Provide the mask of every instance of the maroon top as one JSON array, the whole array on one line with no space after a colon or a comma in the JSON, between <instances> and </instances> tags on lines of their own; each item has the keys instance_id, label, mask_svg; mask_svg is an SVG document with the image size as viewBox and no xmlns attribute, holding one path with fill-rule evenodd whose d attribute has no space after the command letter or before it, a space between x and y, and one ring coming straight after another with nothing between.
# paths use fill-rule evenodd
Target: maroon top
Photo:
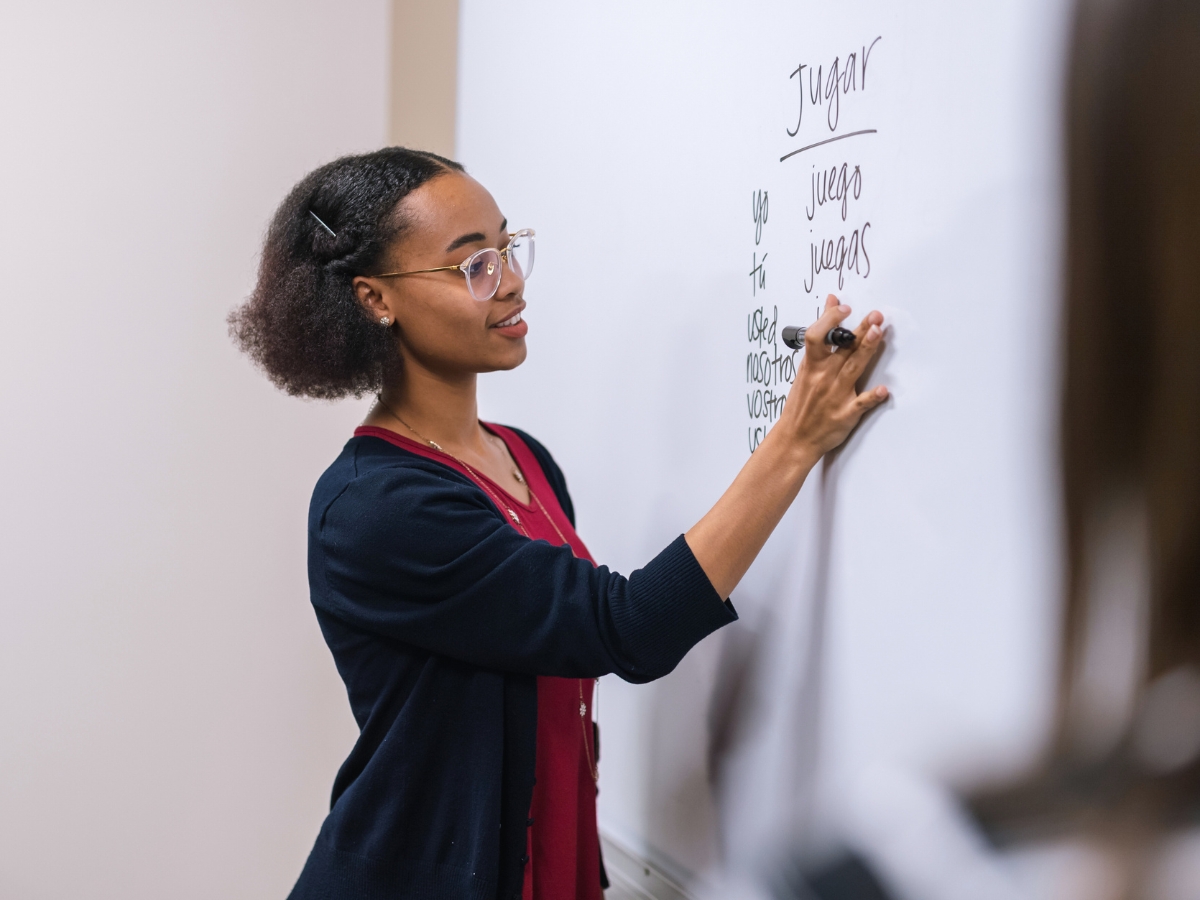
<instances>
[{"instance_id":1,"label":"maroon top","mask_svg":"<svg viewBox=\"0 0 1200 900\"><path fill-rule=\"evenodd\" d=\"M531 804L523 900L602 900L599 870L599 844L596 820L596 784L593 773L595 759L591 730L593 680L539 676L535 782ZM572 527L531 450L512 430L485 422L483 426L503 440L520 469L531 495L529 504L523 503L482 473L467 467L450 455L385 429L364 426L356 429L355 436L375 436L418 455L442 463L473 481L496 505L515 529L534 540L543 539L555 545L568 544L577 557L595 562Z\"/></svg>"}]
</instances>

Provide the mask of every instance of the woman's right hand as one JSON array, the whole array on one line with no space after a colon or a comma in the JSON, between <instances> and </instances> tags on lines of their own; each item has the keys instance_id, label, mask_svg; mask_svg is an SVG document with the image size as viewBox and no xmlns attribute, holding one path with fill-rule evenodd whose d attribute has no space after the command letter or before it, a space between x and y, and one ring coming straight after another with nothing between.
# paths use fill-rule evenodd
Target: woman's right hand
<instances>
[{"instance_id":1,"label":"woman's right hand","mask_svg":"<svg viewBox=\"0 0 1200 900\"><path fill-rule=\"evenodd\" d=\"M806 331L804 353L779 421L772 431L781 431L816 460L842 443L860 420L863 414L886 400L889 391L883 386L858 394L856 384L879 348L882 333L883 315L877 311L870 312L855 329L856 341L852 347L836 349L824 343L825 335L844 321L852 310L847 306L839 305L836 296L829 294L823 315Z\"/></svg>"},{"instance_id":2,"label":"woman's right hand","mask_svg":"<svg viewBox=\"0 0 1200 900\"><path fill-rule=\"evenodd\" d=\"M723 599L729 597L800 490L807 475L824 454L843 442L866 411L882 403L889 394L884 386L859 394L855 386L879 347L883 317L877 310L866 315L856 330L855 345L835 351L823 341L828 331L843 322L851 311L830 294L823 316L807 330L805 352L779 420L758 446L731 485L713 507L684 537L713 586Z\"/></svg>"}]
</instances>

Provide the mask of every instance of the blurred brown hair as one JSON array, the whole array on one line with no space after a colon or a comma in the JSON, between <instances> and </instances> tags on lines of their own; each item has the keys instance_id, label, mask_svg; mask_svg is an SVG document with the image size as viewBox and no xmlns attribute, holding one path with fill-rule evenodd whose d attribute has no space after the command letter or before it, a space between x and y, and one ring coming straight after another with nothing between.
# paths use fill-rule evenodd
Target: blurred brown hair
<instances>
[{"instance_id":1,"label":"blurred brown hair","mask_svg":"<svg viewBox=\"0 0 1200 900\"><path fill-rule=\"evenodd\" d=\"M980 788L968 801L980 824L999 844L1067 835L1097 838L1121 864L1123 897L1140 896L1158 837L1196 820L1200 810L1200 766L1194 746L1200 723L1200 350L1193 345L1200 330L1200 2L1180 0L1081 0L1077 6L1066 99L1067 229L1061 444L1067 532L1068 574L1056 733L1041 767L1022 783ZM1099 728L1087 707L1097 645L1100 672L1121 666L1110 645L1097 640L1096 621L1114 600L1126 613L1118 637L1130 646L1127 701L1119 700L1119 715Z\"/></svg>"},{"instance_id":2,"label":"blurred brown hair","mask_svg":"<svg viewBox=\"0 0 1200 900\"><path fill-rule=\"evenodd\" d=\"M1110 0L1078 5L1067 97L1067 227L1065 353L1065 389L1062 407L1062 456L1067 522L1069 574L1063 667L1063 718L1068 721L1070 689L1085 637L1089 533L1117 492L1134 492L1143 504L1150 555L1147 680L1184 664L1200 665L1200 349L1195 344L1200 331L1200 4L1183 0Z\"/></svg>"}]
</instances>

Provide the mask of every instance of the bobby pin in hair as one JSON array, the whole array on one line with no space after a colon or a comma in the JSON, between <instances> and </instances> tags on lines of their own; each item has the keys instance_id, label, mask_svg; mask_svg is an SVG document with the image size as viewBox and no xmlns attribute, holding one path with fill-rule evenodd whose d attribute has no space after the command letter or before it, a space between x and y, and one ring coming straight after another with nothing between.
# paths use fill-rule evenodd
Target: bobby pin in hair
<instances>
[{"instance_id":1,"label":"bobby pin in hair","mask_svg":"<svg viewBox=\"0 0 1200 900\"><path fill-rule=\"evenodd\" d=\"M333 237L336 238L337 234L325 223L321 219L316 213L311 210L309 210L310 215L316 220L321 227Z\"/></svg>"}]
</instances>

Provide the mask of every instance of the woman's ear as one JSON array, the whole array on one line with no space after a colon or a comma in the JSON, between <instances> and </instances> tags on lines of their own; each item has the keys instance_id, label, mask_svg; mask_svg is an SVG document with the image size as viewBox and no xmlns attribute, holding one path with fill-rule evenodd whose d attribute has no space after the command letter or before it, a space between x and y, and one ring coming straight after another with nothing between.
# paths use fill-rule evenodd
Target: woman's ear
<instances>
[{"instance_id":1,"label":"woman's ear","mask_svg":"<svg viewBox=\"0 0 1200 900\"><path fill-rule=\"evenodd\" d=\"M382 287L378 280L363 276L356 276L351 283L357 299L369 316L383 324L389 324L395 321L395 317L388 303L382 292Z\"/></svg>"}]
</instances>

